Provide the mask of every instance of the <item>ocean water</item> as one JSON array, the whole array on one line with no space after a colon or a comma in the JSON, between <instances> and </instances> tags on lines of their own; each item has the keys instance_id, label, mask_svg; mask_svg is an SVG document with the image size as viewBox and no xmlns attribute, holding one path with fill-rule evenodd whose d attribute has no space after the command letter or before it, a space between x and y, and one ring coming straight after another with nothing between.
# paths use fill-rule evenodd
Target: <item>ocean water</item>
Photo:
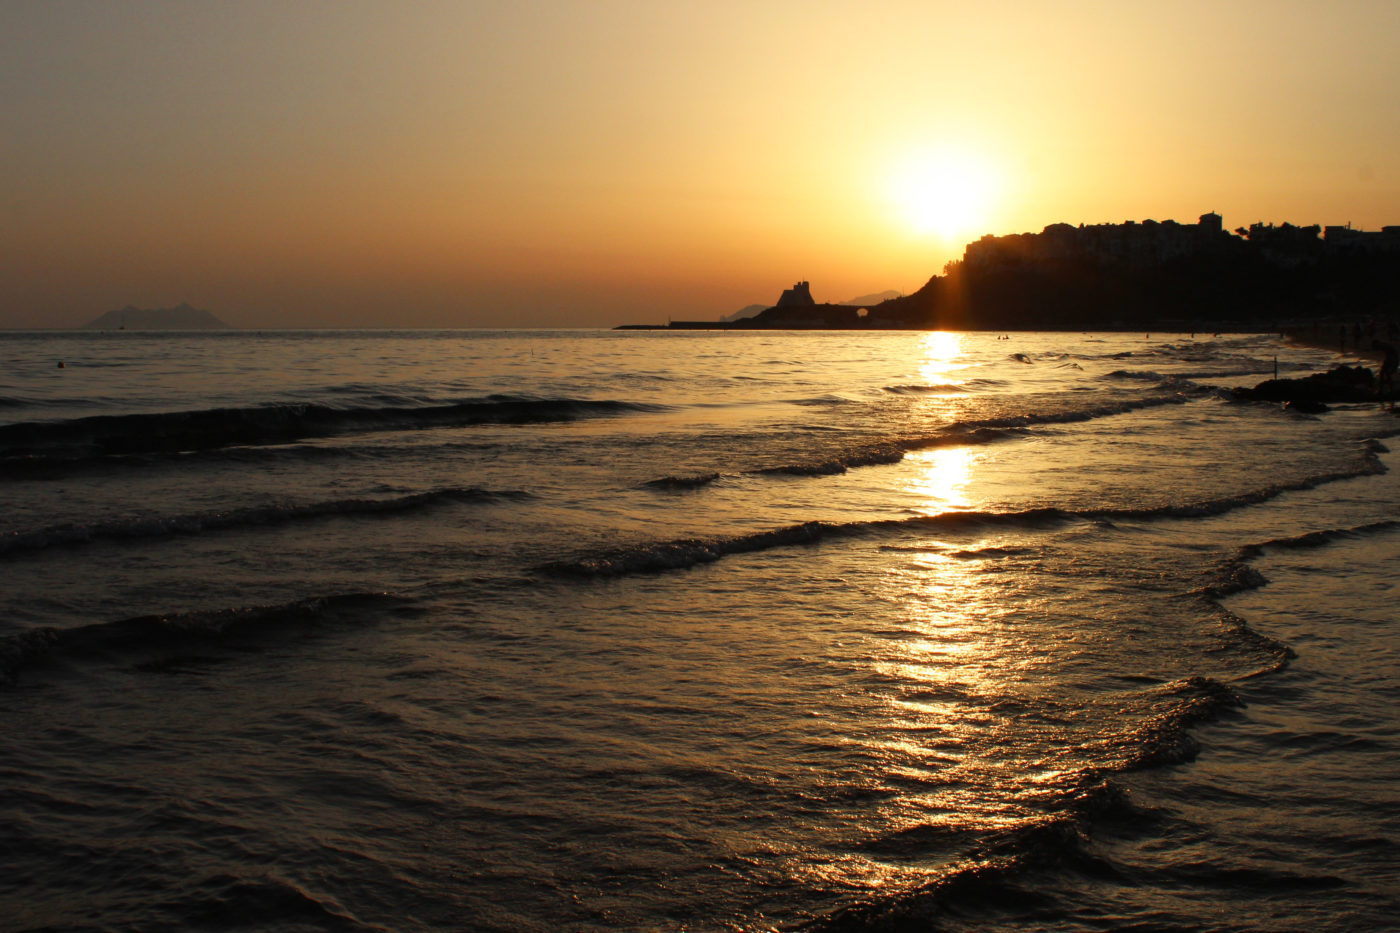
<instances>
[{"instance_id":1,"label":"ocean water","mask_svg":"<svg viewBox=\"0 0 1400 933\"><path fill-rule=\"evenodd\" d=\"M1390 445L1400 422L1380 405L1344 405L1317 416L1231 400L1228 388L1329 366L1333 356L1263 335L573 332L8 333L0 341L0 928L19 931L196 930L1380 930L1400 915L1400 486Z\"/></svg>"}]
</instances>

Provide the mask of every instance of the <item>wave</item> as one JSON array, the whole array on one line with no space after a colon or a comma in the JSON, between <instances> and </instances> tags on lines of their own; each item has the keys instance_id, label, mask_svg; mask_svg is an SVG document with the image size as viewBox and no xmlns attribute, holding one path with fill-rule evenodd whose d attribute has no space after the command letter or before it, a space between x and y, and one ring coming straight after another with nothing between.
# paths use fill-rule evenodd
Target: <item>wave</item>
<instances>
[{"instance_id":1,"label":"wave","mask_svg":"<svg viewBox=\"0 0 1400 933\"><path fill-rule=\"evenodd\" d=\"M984 916L994 927L1021 926L1016 920L1069 915L1070 911L1056 902L1059 885L1046 885L1047 874L1111 879L1120 873L1110 860L1096 851L1092 838L1097 830L1136 834L1158 822L1157 814L1134 803L1127 792L1112 777L1120 773L1189 761L1198 751L1189 729L1242 704L1230 687L1208 678L1193 677L1157 686L1133 701L1146 707L1146 719L1116 740L1123 748L1113 750L1111 762L1080 772L1074 783L1051 804L1052 811L990 834L942 871L935 880L904 891L859 900L806 925L806 929L845 933L943 928L950 919L958 929L983 927L975 918ZM872 848L894 847L899 855L918 858L917 845L938 829L901 828L901 838L877 840Z\"/></svg>"},{"instance_id":2,"label":"wave","mask_svg":"<svg viewBox=\"0 0 1400 933\"><path fill-rule=\"evenodd\" d=\"M708 485L718 480L720 475L717 471L703 474L689 475L672 475L648 481L642 484L643 488L648 488L672 491L693 489Z\"/></svg>"},{"instance_id":3,"label":"wave","mask_svg":"<svg viewBox=\"0 0 1400 933\"><path fill-rule=\"evenodd\" d=\"M1248 559L1259 556L1268 549L1302 549L1324 546L1338 540L1353 539L1400 529L1400 520L1381 520L1349 528L1321 530L1284 538L1273 539L1260 543L1247 546L1241 550L1241 559Z\"/></svg>"},{"instance_id":4,"label":"wave","mask_svg":"<svg viewBox=\"0 0 1400 933\"><path fill-rule=\"evenodd\" d=\"M1100 379L1114 381L1146 381L1169 386L1178 386L1198 388L1198 381L1271 375L1274 371L1273 363L1260 363L1244 368L1185 372L1181 373L1163 373L1152 370L1117 370L1101 375ZM1280 364L1279 371L1294 370L1308 367Z\"/></svg>"},{"instance_id":5,"label":"wave","mask_svg":"<svg viewBox=\"0 0 1400 933\"><path fill-rule=\"evenodd\" d=\"M841 475L854 468L898 463L910 452L938 447L988 444L1012 438L1015 432L1039 425L1077 423L1163 405L1183 404L1204 393L1193 386L1181 386L1173 393L1119 401L1056 412L1043 412L955 422L936 434L887 440L852 447L808 459L743 470L739 475L780 475L806 477ZM721 474L708 473L695 476L666 476L642 483L643 488L670 490L699 487L715 481Z\"/></svg>"},{"instance_id":6,"label":"wave","mask_svg":"<svg viewBox=\"0 0 1400 933\"><path fill-rule=\"evenodd\" d=\"M1051 907L1053 897L1021 882L1021 875L1080 866L1091 872L1098 860L1089 855L1087 843L1074 819L1067 815L1030 820L1002 833L943 871L936 880L897 894L877 896L852 903L803 927L825 933L901 933L908 930L945 930L944 919L957 918L957 928L965 929L971 916L983 911L994 914L1003 922L1022 913Z\"/></svg>"},{"instance_id":7,"label":"wave","mask_svg":"<svg viewBox=\"0 0 1400 933\"><path fill-rule=\"evenodd\" d=\"M443 502L478 502L528 498L529 494L519 491L494 492L476 488L446 488L390 498L355 498L290 505L270 505L192 514L122 519L85 525L64 525L31 532L14 532L0 537L0 558L60 545L73 546L103 540L167 537L258 526L279 525L326 518L406 512L430 507Z\"/></svg>"},{"instance_id":8,"label":"wave","mask_svg":"<svg viewBox=\"0 0 1400 933\"><path fill-rule=\"evenodd\" d=\"M636 544L570 560L552 561L535 568L546 574L587 577L604 577L682 569L717 561L729 555L817 542L830 537L850 537L881 533L935 530L950 531L998 527L1048 528L1082 522L1147 521L1215 516L1270 500L1286 493L1314 488L1327 483L1385 472L1373 445L1366 445L1362 461L1354 468L1305 478L1239 494L1195 502L1135 508L1064 509L1048 507L1006 512L956 511L902 518L843 523L813 521L767 531L725 538L701 539L694 538Z\"/></svg>"},{"instance_id":9,"label":"wave","mask_svg":"<svg viewBox=\"0 0 1400 933\"><path fill-rule=\"evenodd\" d=\"M224 873L202 878L184 892L164 902L152 905L158 916L165 915L179 917L179 927L194 930L227 928L229 917L237 917L241 925L268 928L291 926L343 933L387 933L387 928L378 924L361 922L333 896L272 872L260 872L255 878Z\"/></svg>"},{"instance_id":10,"label":"wave","mask_svg":"<svg viewBox=\"0 0 1400 933\"><path fill-rule=\"evenodd\" d=\"M836 394L830 394L822 396L807 398L796 398L788 400L788 404L807 407L839 407L851 404L853 400Z\"/></svg>"},{"instance_id":11,"label":"wave","mask_svg":"<svg viewBox=\"0 0 1400 933\"><path fill-rule=\"evenodd\" d=\"M874 443L850 448L837 454L815 459L752 469L745 472L751 475L775 475L818 476L842 474L853 468L899 463L909 452L947 446L966 446L992 443L1010 438L1012 434L1004 430L988 427L968 427L959 425L949 430L935 434Z\"/></svg>"},{"instance_id":12,"label":"wave","mask_svg":"<svg viewBox=\"0 0 1400 933\"><path fill-rule=\"evenodd\" d=\"M1167 405L1184 404L1207 394L1205 389L1189 384L1172 387L1171 394L1155 395L1057 411L1033 412L1017 415L957 422L954 427L964 430L1022 428L1035 426L1084 422Z\"/></svg>"},{"instance_id":13,"label":"wave","mask_svg":"<svg viewBox=\"0 0 1400 933\"><path fill-rule=\"evenodd\" d=\"M165 451L106 455L81 459L46 456L0 457L0 477L18 481L49 480L61 477L108 476L113 469L126 470L197 468L204 465L224 466L234 464L260 467L271 464L304 464L367 461L396 462L406 456L417 456L426 448L411 443L393 444L367 441L353 444L291 443L260 447L236 446L198 450ZM434 438L431 449L433 453L472 452L495 447L498 442L457 436L451 439Z\"/></svg>"},{"instance_id":14,"label":"wave","mask_svg":"<svg viewBox=\"0 0 1400 933\"><path fill-rule=\"evenodd\" d=\"M1123 742L1125 754L1116 765L1116 770L1130 771L1184 763L1193 760L1200 749L1189 731L1191 727L1217 718L1226 710L1244 706L1243 701L1232 688L1211 678L1193 677L1166 684L1157 689L1153 699L1154 713L1130 732Z\"/></svg>"},{"instance_id":15,"label":"wave","mask_svg":"<svg viewBox=\"0 0 1400 933\"><path fill-rule=\"evenodd\" d=\"M484 424L523 424L560 422L665 410L664 406L611 400L547 399L494 395L483 399L436 405L341 408L309 403L119 415L98 415L62 421L24 422L0 426L0 458L43 457L65 459L100 456L209 449L245 445L256 446L351 433L454 427Z\"/></svg>"},{"instance_id":16,"label":"wave","mask_svg":"<svg viewBox=\"0 0 1400 933\"><path fill-rule=\"evenodd\" d=\"M1246 679L1280 671L1286 667L1298 656L1291 647L1252 628L1245 619L1212 602L1212 606L1217 611L1222 629L1227 638L1237 646L1242 647L1263 659L1260 667L1240 677Z\"/></svg>"},{"instance_id":17,"label":"wave","mask_svg":"<svg viewBox=\"0 0 1400 933\"><path fill-rule=\"evenodd\" d=\"M1249 563L1271 549L1299 549L1323 547L1336 541L1387 533L1400 529L1400 520L1382 520L1348 528L1320 530L1243 546L1217 568L1213 579L1194 594L1204 599L1214 608L1227 635L1237 642L1260 653L1268 659L1262 668L1247 676L1251 677L1280 670L1297 656L1291 647L1252 628L1247 621L1220 605L1218 601L1233 594L1259 588L1268 584L1268 579Z\"/></svg>"},{"instance_id":18,"label":"wave","mask_svg":"<svg viewBox=\"0 0 1400 933\"><path fill-rule=\"evenodd\" d=\"M967 385L939 384L912 384L908 385L883 386L883 391L891 394L912 395L937 394L951 394L967 392Z\"/></svg>"},{"instance_id":19,"label":"wave","mask_svg":"<svg viewBox=\"0 0 1400 933\"><path fill-rule=\"evenodd\" d=\"M759 475L784 474L798 476L819 476L841 474L852 468L897 463L909 452L937 447L988 444L1014 437L1013 432L1040 425L1075 423L1123 414L1142 409L1172 404L1184 404L1192 399L1185 391L1170 394L1122 401L1054 412L1034 412L1018 415L954 422L937 434L883 441L853 448L820 458L752 469L744 472Z\"/></svg>"},{"instance_id":20,"label":"wave","mask_svg":"<svg viewBox=\"0 0 1400 933\"><path fill-rule=\"evenodd\" d=\"M950 512L929 516L846 523L813 521L762 532L726 538L678 540L646 543L612 550L571 560L549 562L536 569L547 574L590 577L602 577L688 568L717 561L726 556L788 546L812 544L830 537L854 537L915 527L953 529L1001 526L1043 527L1059 525L1076 520L1074 513L1048 508L1005 513L985 512Z\"/></svg>"},{"instance_id":21,"label":"wave","mask_svg":"<svg viewBox=\"0 0 1400 933\"><path fill-rule=\"evenodd\" d=\"M982 428L969 430L958 429L937 434L856 446L818 458L744 470L732 475L783 475L804 477L838 475L855 468L898 463L911 451L947 446L965 446L986 444L1014 437L1010 431ZM644 482L641 487L668 491L698 488L715 482L723 474L713 472L694 475L670 475Z\"/></svg>"},{"instance_id":22,"label":"wave","mask_svg":"<svg viewBox=\"0 0 1400 933\"><path fill-rule=\"evenodd\" d=\"M1149 370L1124 370L1120 369L1105 374L1099 378L1107 380L1137 380L1158 383L1165 381L1168 377L1158 372Z\"/></svg>"},{"instance_id":23,"label":"wave","mask_svg":"<svg viewBox=\"0 0 1400 933\"><path fill-rule=\"evenodd\" d=\"M13 686L24 671L57 662L151 654L168 654L213 647L235 641L264 638L286 631L303 630L323 625L351 623L375 618L394 604L408 605L406 600L384 593L366 592L328 595L276 605L144 616L67 628L40 628L0 637L0 686Z\"/></svg>"},{"instance_id":24,"label":"wave","mask_svg":"<svg viewBox=\"0 0 1400 933\"><path fill-rule=\"evenodd\" d=\"M728 555L815 542L832 533L840 533L844 526L820 522L809 522L803 524L730 538L707 541L700 539L685 539L614 550L569 561L549 562L536 569L548 574L594 577L614 576L685 568L716 561Z\"/></svg>"},{"instance_id":25,"label":"wave","mask_svg":"<svg viewBox=\"0 0 1400 933\"><path fill-rule=\"evenodd\" d=\"M806 461L753 469L745 472L757 475L785 475L808 476L835 475L845 473L851 468L898 463L905 457L907 450L902 444L882 443L853 449L827 459Z\"/></svg>"}]
</instances>

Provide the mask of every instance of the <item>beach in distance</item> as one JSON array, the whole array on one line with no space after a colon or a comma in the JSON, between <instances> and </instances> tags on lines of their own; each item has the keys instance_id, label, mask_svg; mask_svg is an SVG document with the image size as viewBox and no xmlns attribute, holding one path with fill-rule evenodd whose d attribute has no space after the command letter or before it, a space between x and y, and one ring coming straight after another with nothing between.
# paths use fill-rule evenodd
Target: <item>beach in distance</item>
<instances>
[{"instance_id":1,"label":"beach in distance","mask_svg":"<svg viewBox=\"0 0 1400 933\"><path fill-rule=\"evenodd\" d=\"M1378 359L1368 346L1306 327L1297 341L1272 333L961 331L5 331L0 336L0 926L7 930L530 931L1340 931L1388 929L1400 908L1400 635L1395 631L1400 512L1394 405L1362 397L1309 413L1236 390Z\"/></svg>"}]
</instances>

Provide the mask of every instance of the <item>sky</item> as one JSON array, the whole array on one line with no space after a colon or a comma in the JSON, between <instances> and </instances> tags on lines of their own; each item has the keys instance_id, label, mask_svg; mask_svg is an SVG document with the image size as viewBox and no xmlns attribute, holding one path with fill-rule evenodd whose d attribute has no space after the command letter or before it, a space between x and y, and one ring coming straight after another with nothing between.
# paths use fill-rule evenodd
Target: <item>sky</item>
<instances>
[{"instance_id":1,"label":"sky","mask_svg":"<svg viewBox=\"0 0 1400 933\"><path fill-rule=\"evenodd\" d=\"M818 302L922 285L977 236L1042 230L1047 224L1223 216L1227 229L1259 221L1380 226L1400 223L1400 8L1396 0L1184 0L1133 2L594 0L256 2L0 0L0 327L71 327L116 308L193 304L243 327L585 327L719 317L808 279Z\"/></svg>"}]
</instances>

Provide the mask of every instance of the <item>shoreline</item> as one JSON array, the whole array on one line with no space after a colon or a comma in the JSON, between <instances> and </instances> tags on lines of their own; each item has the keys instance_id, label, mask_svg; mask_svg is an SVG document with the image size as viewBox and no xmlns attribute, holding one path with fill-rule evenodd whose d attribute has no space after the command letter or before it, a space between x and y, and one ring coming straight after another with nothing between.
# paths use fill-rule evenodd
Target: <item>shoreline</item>
<instances>
[{"instance_id":1,"label":"shoreline","mask_svg":"<svg viewBox=\"0 0 1400 933\"><path fill-rule=\"evenodd\" d=\"M1375 337L1362 333L1359 343L1350 332L1344 336L1338 331L1334 337L1326 337L1316 330L1296 327L1288 327L1281 332L1285 340L1292 345L1320 350L1328 350L1340 358L1360 359L1377 366L1384 358L1385 352L1370 345L1371 340L1394 343L1379 336Z\"/></svg>"}]
</instances>

